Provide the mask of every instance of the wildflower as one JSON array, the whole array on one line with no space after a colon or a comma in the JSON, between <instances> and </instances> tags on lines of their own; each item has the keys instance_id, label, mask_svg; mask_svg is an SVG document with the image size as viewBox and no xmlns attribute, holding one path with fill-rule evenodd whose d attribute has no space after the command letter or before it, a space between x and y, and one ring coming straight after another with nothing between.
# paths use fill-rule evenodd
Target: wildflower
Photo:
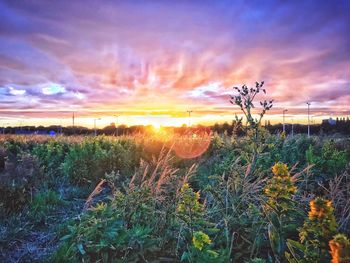
<instances>
[{"instance_id":1,"label":"wildflower","mask_svg":"<svg viewBox=\"0 0 350 263\"><path fill-rule=\"evenodd\" d=\"M321 220L333 214L333 209L331 201L325 200L321 198L317 198L315 199L310 201L310 206L309 219L311 220L316 219Z\"/></svg>"},{"instance_id":2,"label":"wildflower","mask_svg":"<svg viewBox=\"0 0 350 263\"><path fill-rule=\"evenodd\" d=\"M343 263L350 262L350 241L345 235L341 234L337 234L329 243L330 248L330 252L332 259L332 263Z\"/></svg>"},{"instance_id":3,"label":"wildflower","mask_svg":"<svg viewBox=\"0 0 350 263\"><path fill-rule=\"evenodd\" d=\"M211 241L208 235L201 231L196 231L198 232L194 232L192 240L194 247L200 250L202 250L205 245L207 245L211 244Z\"/></svg>"},{"instance_id":4,"label":"wildflower","mask_svg":"<svg viewBox=\"0 0 350 263\"><path fill-rule=\"evenodd\" d=\"M329 242L333 236L337 234L337 225L333 211L332 203L328 200L318 197L310 202L310 211L308 217L305 221L303 226L299 232L300 241L306 247L304 258L309 262L330 262L331 258L331 254L329 252Z\"/></svg>"},{"instance_id":5,"label":"wildflower","mask_svg":"<svg viewBox=\"0 0 350 263\"><path fill-rule=\"evenodd\" d=\"M281 162L277 163L272 167L272 171L274 175L267 187L264 189L264 193L271 198L271 202L280 197L285 198L290 198L297 190L296 186L294 186L294 183L289 173L287 165Z\"/></svg>"},{"instance_id":6,"label":"wildflower","mask_svg":"<svg viewBox=\"0 0 350 263\"><path fill-rule=\"evenodd\" d=\"M199 201L200 197L200 193L198 192L194 192L190 187L188 183L187 183L185 184L184 184L180 191L181 195L181 199L178 205L177 210L179 213L184 213L189 210L196 213L200 212L204 209Z\"/></svg>"},{"instance_id":7,"label":"wildflower","mask_svg":"<svg viewBox=\"0 0 350 263\"><path fill-rule=\"evenodd\" d=\"M286 164L280 162L276 163L272 168L272 171L275 176L287 176L289 175L288 166Z\"/></svg>"}]
</instances>

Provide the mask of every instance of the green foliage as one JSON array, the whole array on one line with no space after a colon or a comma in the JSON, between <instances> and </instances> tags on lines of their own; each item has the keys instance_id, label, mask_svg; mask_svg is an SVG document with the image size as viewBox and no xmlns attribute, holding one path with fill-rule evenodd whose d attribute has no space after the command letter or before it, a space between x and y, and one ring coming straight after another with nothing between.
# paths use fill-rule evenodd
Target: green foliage
<instances>
[{"instance_id":1,"label":"green foliage","mask_svg":"<svg viewBox=\"0 0 350 263\"><path fill-rule=\"evenodd\" d=\"M83 260L89 262L95 262L99 260L103 262L134 262L148 258L152 258L160 252L160 248L164 245L161 235L165 233L159 233L159 223L164 217L157 217L156 200L148 187L136 187L125 190L126 192L117 191L109 204L100 203L94 208L90 210L79 219L68 226L66 235L62 239L64 242L54 257L54 261L58 262L65 261L74 262Z\"/></svg>"},{"instance_id":2,"label":"green foliage","mask_svg":"<svg viewBox=\"0 0 350 263\"><path fill-rule=\"evenodd\" d=\"M167 181L174 178L172 172L167 166L168 156L161 154L154 171L149 173L149 166L139 168L144 170L137 172L127 186L118 188L108 204L101 203L89 210L79 219L68 226L66 230L66 235L62 238L63 242L52 261L59 262L65 261L72 262L82 261L89 262L135 262L151 260L163 256L174 257L177 252L176 243L177 230L175 228L175 203L167 200L174 200L178 182L168 186ZM112 172L108 178L113 181L116 174ZM169 187L169 191L163 191L161 187ZM156 176L161 174L166 173L164 178Z\"/></svg>"},{"instance_id":3,"label":"green foliage","mask_svg":"<svg viewBox=\"0 0 350 263\"><path fill-rule=\"evenodd\" d=\"M327 140L323 145L318 147L310 145L306 153L306 158L309 164L314 164L314 172L318 174L318 178L323 181L333 178L336 174L340 174L344 170L346 166L349 162L349 157L345 150L339 150L334 140ZM320 152L320 155L315 153Z\"/></svg>"},{"instance_id":4,"label":"green foliage","mask_svg":"<svg viewBox=\"0 0 350 263\"><path fill-rule=\"evenodd\" d=\"M229 258L226 251L215 251L209 248L212 242L208 235L201 231L197 231L193 233L192 244L189 245L189 249L182 254L181 261L190 262L228 262Z\"/></svg>"},{"instance_id":5,"label":"green foliage","mask_svg":"<svg viewBox=\"0 0 350 263\"><path fill-rule=\"evenodd\" d=\"M52 180L56 179L62 176L62 165L69 149L69 145L65 142L54 140L50 140L43 143L37 144L33 147L32 154L37 157L47 176Z\"/></svg>"},{"instance_id":6,"label":"green foliage","mask_svg":"<svg viewBox=\"0 0 350 263\"><path fill-rule=\"evenodd\" d=\"M102 262L134 262L140 260L148 253L157 252L158 239L152 235L152 230L149 226L140 224L128 225L124 219L121 211L114 206L101 204L84 214L76 223L71 224L68 228L68 232L61 240L64 242L52 259L53 262L76 262L80 261L89 262L95 262L100 260Z\"/></svg>"},{"instance_id":7,"label":"green foliage","mask_svg":"<svg viewBox=\"0 0 350 263\"><path fill-rule=\"evenodd\" d=\"M48 219L50 213L54 212L56 210L57 206L63 205L65 203L64 202L59 195L55 192L51 190L47 190L47 191L39 193L36 194L33 199L29 206L29 215L30 219L36 223L47 224L46 220Z\"/></svg>"},{"instance_id":8,"label":"green foliage","mask_svg":"<svg viewBox=\"0 0 350 263\"><path fill-rule=\"evenodd\" d=\"M194 228L199 224L202 223L204 212L204 207L199 201L200 196L199 192L194 192L187 182L183 186L180 191L180 195L179 200L177 207L177 215L184 223L189 229L193 235Z\"/></svg>"},{"instance_id":9,"label":"green foliage","mask_svg":"<svg viewBox=\"0 0 350 263\"><path fill-rule=\"evenodd\" d=\"M265 239L263 235L263 225L265 224L262 212L259 206L260 198L260 194L262 187L263 180L258 175L256 170L250 173L250 166L243 166L238 157L230 166L226 173L221 176L214 176L210 177L212 184L205 189L205 193L209 201L207 204L208 213L210 213L210 221L215 223L219 230L217 236L221 238L215 240L216 245L225 249L230 257L235 261L241 262L248 258L253 257L266 245Z\"/></svg>"},{"instance_id":10,"label":"green foliage","mask_svg":"<svg viewBox=\"0 0 350 263\"><path fill-rule=\"evenodd\" d=\"M259 258L255 258L253 259L252 259L250 263L265 263L267 262L263 259Z\"/></svg>"},{"instance_id":11,"label":"green foliage","mask_svg":"<svg viewBox=\"0 0 350 263\"><path fill-rule=\"evenodd\" d=\"M65 159L63 166L63 171L74 183L81 184L97 183L105 174L114 171L121 171L129 174L131 169L137 165L139 160L136 145L130 141L117 140L115 141L109 141L103 138L94 138L92 139L87 139L80 143L72 145Z\"/></svg>"}]
</instances>

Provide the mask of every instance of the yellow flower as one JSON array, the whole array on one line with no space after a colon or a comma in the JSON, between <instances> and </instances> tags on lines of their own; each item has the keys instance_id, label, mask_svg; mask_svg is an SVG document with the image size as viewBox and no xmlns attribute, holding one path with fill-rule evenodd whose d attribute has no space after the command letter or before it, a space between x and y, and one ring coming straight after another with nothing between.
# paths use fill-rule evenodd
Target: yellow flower
<instances>
[{"instance_id":1,"label":"yellow flower","mask_svg":"<svg viewBox=\"0 0 350 263\"><path fill-rule=\"evenodd\" d=\"M208 235L201 231L196 231L198 232L194 232L192 240L194 247L195 247L200 250L202 250L205 245L207 245L211 244L211 241Z\"/></svg>"},{"instance_id":2,"label":"yellow flower","mask_svg":"<svg viewBox=\"0 0 350 263\"><path fill-rule=\"evenodd\" d=\"M272 179L271 179L269 183L264 190L266 195L274 199L280 197L285 197L283 198L289 197L294 194L297 190L297 187L295 186L293 181L289 173L287 165L283 163L279 162L280 163L277 163L272 167L272 171L274 175Z\"/></svg>"},{"instance_id":3,"label":"yellow flower","mask_svg":"<svg viewBox=\"0 0 350 263\"><path fill-rule=\"evenodd\" d=\"M287 133L283 132L281 134L281 139L284 140L286 139L286 134Z\"/></svg>"},{"instance_id":4,"label":"yellow flower","mask_svg":"<svg viewBox=\"0 0 350 263\"><path fill-rule=\"evenodd\" d=\"M321 220L330 214L334 213L333 212L332 202L328 200L325 200L321 198L317 198L315 199L310 201L310 207L309 218L310 220L314 219L318 219Z\"/></svg>"},{"instance_id":5,"label":"yellow flower","mask_svg":"<svg viewBox=\"0 0 350 263\"><path fill-rule=\"evenodd\" d=\"M277 163L272 167L272 171L275 176L285 176L289 175L288 168L289 167L285 164L280 162L278 163Z\"/></svg>"}]
</instances>

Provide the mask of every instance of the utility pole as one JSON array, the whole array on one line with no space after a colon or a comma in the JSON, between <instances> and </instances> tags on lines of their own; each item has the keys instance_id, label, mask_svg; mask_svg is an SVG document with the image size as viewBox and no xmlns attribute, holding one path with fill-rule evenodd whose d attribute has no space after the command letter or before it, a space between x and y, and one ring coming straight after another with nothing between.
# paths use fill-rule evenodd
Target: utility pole
<instances>
[{"instance_id":1,"label":"utility pole","mask_svg":"<svg viewBox=\"0 0 350 263\"><path fill-rule=\"evenodd\" d=\"M94 135L97 136L97 130L96 125L96 121L101 119L102 118L97 118L95 119L94 120Z\"/></svg>"},{"instance_id":2,"label":"utility pole","mask_svg":"<svg viewBox=\"0 0 350 263\"><path fill-rule=\"evenodd\" d=\"M193 110L187 110L188 114L189 122L189 128L191 125L191 112L192 114Z\"/></svg>"},{"instance_id":3,"label":"utility pole","mask_svg":"<svg viewBox=\"0 0 350 263\"><path fill-rule=\"evenodd\" d=\"M291 122L292 120L291 129L291 135L293 138L294 134L294 121L292 117Z\"/></svg>"},{"instance_id":4,"label":"utility pole","mask_svg":"<svg viewBox=\"0 0 350 263\"><path fill-rule=\"evenodd\" d=\"M305 103L308 105L308 137L310 137L310 107L311 103L309 102Z\"/></svg>"},{"instance_id":5,"label":"utility pole","mask_svg":"<svg viewBox=\"0 0 350 263\"><path fill-rule=\"evenodd\" d=\"M118 136L118 117L121 115L114 115L115 118L116 116L116 136Z\"/></svg>"},{"instance_id":6,"label":"utility pole","mask_svg":"<svg viewBox=\"0 0 350 263\"><path fill-rule=\"evenodd\" d=\"M285 133L285 112L289 111L286 109L284 109L283 112L283 133Z\"/></svg>"}]
</instances>

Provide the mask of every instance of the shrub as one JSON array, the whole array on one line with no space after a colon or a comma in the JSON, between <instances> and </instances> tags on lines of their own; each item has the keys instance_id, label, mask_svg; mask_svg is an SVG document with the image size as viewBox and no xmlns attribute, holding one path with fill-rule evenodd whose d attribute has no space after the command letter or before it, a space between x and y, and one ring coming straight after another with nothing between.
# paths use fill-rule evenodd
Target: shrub
<instances>
[{"instance_id":1,"label":"shrub","mask_svg":"<svg viewBox=\"0 0 350 263\"><path fill-rule=\"evenodd\" d=\"M349 162L349 158L345 150L338 150L337 146L333 140L328 140L318 149L317 147L310 145L306 153L306 157L309 164L315 164L313 169L315 174L318 174L317 179L320 182L326 183L330 179L334 177L334 176L343 172ZM316 152L320 152L320 154L316 154Z\"/></svg>"},{"instance_id":2,"label":"shrub","mask_svg":"<svg viewBox=\"0 0 350 263\"><path fill-rule=\"evenodd\" d=\"M152 235L152 228L140 222L132 225L128 225L124 218L121 210L116 206L111 206L104 204L100 204L82 216L81 219L69 226L67 235L60 240L64 241L52 259L53 262L76 262L80 261L89 262L95 262L100 260L104 262L111 262L120 259L120 262L128 262L142 260L147 253L157 252L157 247L158 239ZM116 201L115 205L119 205Z\"/></svg>"}]
</instances>

